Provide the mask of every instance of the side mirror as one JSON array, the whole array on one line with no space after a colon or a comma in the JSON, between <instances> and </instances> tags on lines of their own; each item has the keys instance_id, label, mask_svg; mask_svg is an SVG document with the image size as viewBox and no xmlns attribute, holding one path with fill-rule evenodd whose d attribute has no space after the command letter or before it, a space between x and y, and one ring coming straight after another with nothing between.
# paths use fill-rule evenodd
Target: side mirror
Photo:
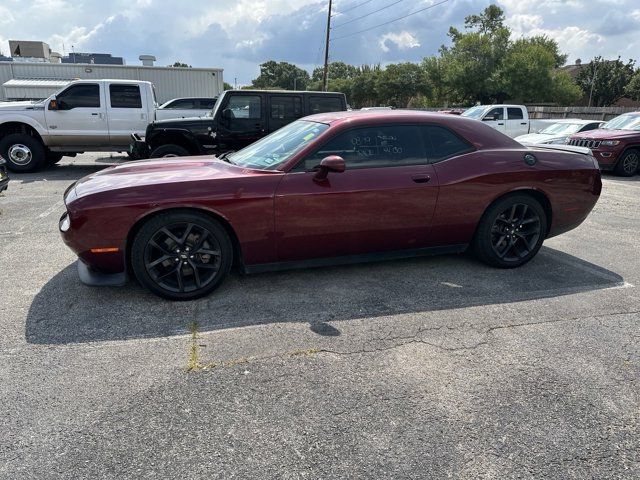
<instances>
[{"instance_id":1,"label":"side mirror","mask_svg":"<svg viewBox=\"0 0 640 480\"><path fill-rule=\"evenodd\" d=\"M58 110L58 102L56 98L54 96L54 98L50 100L48 106L48 110Z\"/></svg>"},{"instance_id":2,"label":"side mirror","mask_svg":"<svg viewBox=\"0 0 640 480\"><path fill-rule=\"evenodd\" d=\"M340 173L344 172L346 168L345 162L343 158L339 156L335 155L330 156L326 157L322 160L314 177L314 181L322 181L326 180L329 172Z\"/></svg>"},{"instance_id":3,"label":"side mirror","mask_svg":"<svg viewBox=\"0 0 640 480\"><path fill-rule=\"evenodd\" d=\"M227 108L222 111L222 118L226 120L229 120L233 118L233 113L231 109Z\"/></svg>"}]
</instances>

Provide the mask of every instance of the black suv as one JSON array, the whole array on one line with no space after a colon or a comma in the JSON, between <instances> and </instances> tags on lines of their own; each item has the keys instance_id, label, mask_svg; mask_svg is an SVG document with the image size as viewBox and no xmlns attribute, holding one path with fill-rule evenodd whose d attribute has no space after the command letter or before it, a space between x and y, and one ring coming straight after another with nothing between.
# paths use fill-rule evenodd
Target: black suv
<instances>
[{"instance_id":1,"label":"black suv","mask_svg":"<svg viewBox=\"0 0 640 480\"><path fill-rule=\"evenodd\" d=\"M133 142L130 147L130 153L133 158L152 158L194 155L215 154L239 150L296 119L309 115L326 112L343 111L347 109L346 98L343 93L304 91L227 90L219 96L210 114L203 117L186 118L156 121L148 124L144 139L132 133Z\"/></svg>"}]
</instances>

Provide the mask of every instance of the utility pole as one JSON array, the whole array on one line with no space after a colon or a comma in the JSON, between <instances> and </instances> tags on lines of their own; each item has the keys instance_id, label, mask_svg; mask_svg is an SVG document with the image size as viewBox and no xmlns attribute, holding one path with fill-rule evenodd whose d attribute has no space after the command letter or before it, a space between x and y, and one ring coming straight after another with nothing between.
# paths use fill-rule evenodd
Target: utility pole
<instances>
[{"instance_id":1,"label":"utility pole","mask_svg":"<svg viewBox=\"0 0 640 480\"><path fill-rule=\"evenodd\" d=\"M326 34L325 55L324 59L323 82L323 91L327 91L328 87L328 64L329 54L330 32L331 27L332 5L332 0L329 0L329 4L327 22Z\"/></svg>"}]
</instances>

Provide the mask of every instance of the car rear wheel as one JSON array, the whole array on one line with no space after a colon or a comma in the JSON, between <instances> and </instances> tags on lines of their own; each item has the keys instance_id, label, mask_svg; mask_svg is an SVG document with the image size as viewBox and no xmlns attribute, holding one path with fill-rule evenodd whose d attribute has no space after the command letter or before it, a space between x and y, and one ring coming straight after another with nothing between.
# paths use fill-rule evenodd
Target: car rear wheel
<instances>
[{"instance_id":1,"label":"car rear wheel","mask_svg":"<svg viewBox=\"0 0 640 480\"><path fill-rule=\"evenodd\" d=\"M25 134L10 134L0 140L0 153L5 159L7 163L7 167L14 172L32 172L42 168L45 164L45 149L41 142L35 138Z\"/></svg>"},{"instance_id":2,"label":"car rear wheel","mask_svg":"<svg viewBox=\"0 0 640 480\"><path fill-rule=\"evenodd\" d=\"M175 212L157 215L144 224L135 237L131 248L131 260L132 268L139 282L154 293L162 297L173 300L189 300L205 296L217 288L230 272L233 256L233 248L228 234L220 224L206 215L195 212Z\"/></svg>"},{"instance_id":3,"label":"car rear wheel","mask_svg":"<svg viewBox=\"0 0 640 480\"><path fill-rule=\"evenodd\" d=\"M629 177L634 175L638 170L640 163L640 155L638 151L634 150L630 150L623 155L618 162L615 168L615 173L620 176Z\"/></svg>"},{"instance_id":4,"label":"car rear wheel","mask_svg":"<svg viewBox=\"0 0 640 480\"><path fill-rule=\"evenodd\" d=\"M150 158L161 158L174 157L189 156L190 152L184 148L178 145L168 144L158 147L151 152Z\"/></svg>"},{"instance_id":5,"label":"car rear wheel","mask_svg":"<svg viewBox=\"0 0 640 480\"><path fill-rule=\"evenodd\" d=\"M499 200L487 209L480 222L474 240L473 249L477 257L483 262L496 267L505 268L513 268L523 265L532 259L538 252L546 235L546 227L547 223L545 211L537 200L533 196L517 194L508 196Z\"/></svg>"}]
</instances>

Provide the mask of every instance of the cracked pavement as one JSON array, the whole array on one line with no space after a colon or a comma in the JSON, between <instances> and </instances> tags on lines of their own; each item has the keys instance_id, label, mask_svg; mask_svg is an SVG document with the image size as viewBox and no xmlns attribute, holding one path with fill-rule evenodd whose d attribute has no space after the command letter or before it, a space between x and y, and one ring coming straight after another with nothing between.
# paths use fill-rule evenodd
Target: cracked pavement
<instances>
[{"instance_id":1,"label":"cracked pavement","mask_svg":"<svg viewBox=\"0 0 640 480\"><path fill-rule=\"evenodd\" d=\"M628 179L605 176L602 198L587 221L578 229L546 242L538 257L524 268L506 271L490 269L465 256L449 256L232 277L216 293L199 301L175 304L160 300L133 283L124 288L91 288L79 284L72 255L59 238L56 221L63 210L61 194L70 182L120 159L84 154L38 174L13 175L8 191L0 199L0 376L0 478L239 478L337 478L559 478L640 479L640 260L640 176ZM187 372L194 344L199 367ZM193 321L199 324L195 341L189 329Z\"/></svg>"}]
</instances>

